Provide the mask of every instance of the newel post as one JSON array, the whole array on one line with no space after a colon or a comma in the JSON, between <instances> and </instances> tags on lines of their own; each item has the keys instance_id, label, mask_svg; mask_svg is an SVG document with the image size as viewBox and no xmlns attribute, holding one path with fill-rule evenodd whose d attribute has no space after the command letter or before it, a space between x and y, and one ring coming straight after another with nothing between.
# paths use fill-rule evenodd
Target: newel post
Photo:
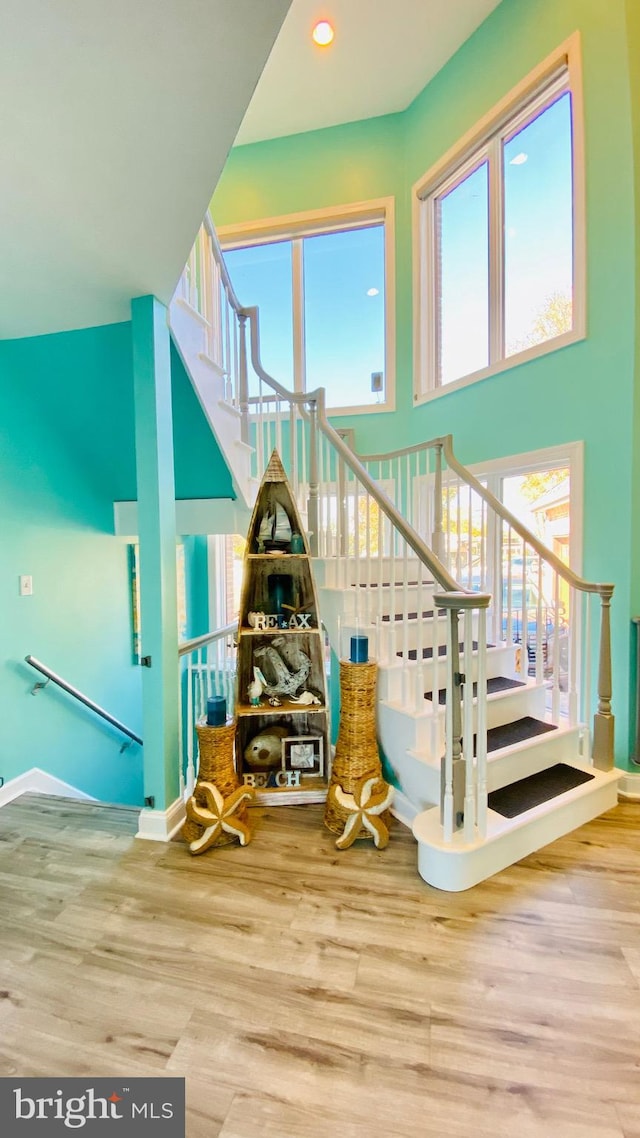
<instances>
[{"instance_id":1,"label":"newel post","mask_svg":"<svg viewBox=\"0 0 640 1138\"><path fill-rule=\"evenodd\" d=\"M239 384L238 399L241 418L241 441L249 444L249 423L248 419L249 409L248 371L247 358L246 327L247 315L239 313Z\"/></svg>"},{"instance_id":2,"label":"newel post","mask_svg":"<svg viewBox=\"0 0 640 1138\"><path fill-rule=\"evenodd\" d=\"M447 665L445 720L445 752L441 761L441 822L446 840L450 840L454 832L462 828L464 820L465 777L462 753L462 686L465 680L460 670L459 614L460 610L459 593L443 593L432 596L436 610L442 608L446 610L447 624Z\"/></svg>"},{"instance_id":3,"label":"newel post","mask_svg":"<svg viewBox=\"0 0 640 1138\"><path fill-rule=\"evenodd\" d=\"M316 400L311 400L309 407L310 422L309 451L309 483L308 506L308 533L311 556L318 556L318 442L317 435L318 431L317 410Z\"/></svg>"},{"instance_id":4,"label":"newel post","mask_svg":"<svg viewBox=\"0 0 640 1138\"><path fill-rule=\"evenodd\" d=\"M486 814L486 671L485 667L486 643L477 642L477 721L474 732L472 667L474 646L471 614L476 610L486 610L491 600L491 595L480 593L445 592L433 594L434 608L447 610L447 664L445 730L445 751L441 766L441 818L445 840L451 840L453 833L465 827L469 841L477 821L483 834ZM461 673L459 615L465 613L464 643L467 674ZM483 611L479 623L479 635L485 635L486 622ZM476 742L477 769L474 768L474 733ZM464 727L462 701L465 684Z\"/></svg>"},{"instance_id":5,"label":"newel post","mask_svg":"<svg viewBox=\"0 0 640 1138\"><path fill-rule=\"evenodd\" d=\"M614 590L614 585L604 585L599 588L601 603L601 618L598 677L598 707L594 716L593 749L592 757L594 766L601 770L611 770L614 765L614 717L611 710L612 684L610 615L611 596Z\"/></svg>"}]
</instances>

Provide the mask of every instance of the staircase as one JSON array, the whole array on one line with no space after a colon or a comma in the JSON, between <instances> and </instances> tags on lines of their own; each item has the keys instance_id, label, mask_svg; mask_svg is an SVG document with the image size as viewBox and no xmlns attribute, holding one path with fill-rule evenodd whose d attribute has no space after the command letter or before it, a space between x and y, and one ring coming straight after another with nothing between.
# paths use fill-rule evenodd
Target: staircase
<instances>
[{"instance_id":1,"label":"staircase","mask_svg":"<svg viewBox=\"0 0 640 1138\"><path fill-rule=\"evenodd\" d=\"M338 586L332 579L336 563L324 562L321 571L325 582L320 591L322 613L330 616L331 639L341 656L347 655L350 635L368 633L372 656L379 660L377 723L380 745L397 788L396 813L412 829L418 844L418 871L429 884L452 892L466 889L616 805L619 772L594 769L587 753L587 733L581 725L570 725L564 715L554 724L549 711L549 682L523 673L521 651L517 644L486 644L487 809L485 837L465 835L464 826L445 842L441 822L441 765L446 746L446 692L449 661L445 643L446 609L436 610L437 583L424 583L422 602L429 607L418 612L415 586L401 582L400 565L392 584L387 565L381 579L370 583L383 600L374 615L355 612L362 603L362 583L351 580ZM461 639L459 650L467 680L462 689L462 712L465 716L465 695L471 688L471 725L475 734L478 717L478 662L477 621L470 623L471 648ZM436 620L438 628L431 644L419 646L419 624ZM411 607L405 617L406 592ZM418 570L408 565L410 578Z\"/></svg>"},{"instance_id":2,"label":"staircase","mask_svg":"<svg viewBox=\"0 0 640 1138\"><path fill-rule=\"evenodd\" d=\"M609 608L614 586L584 581L533 535L456 459L450 435L385 455L357 456L349 434L338 435L324 414L324 389L300 395L289 392L267 374L260 363L258 309L240 307L228 277L210 219L203 228L170 310L173 334L204 409L233 470L239 493L250 505L269 453L276 447L287 471L314 552L322 618L337 656L348 656L350 635L367 633L371 657L379 662L377 721L380 744L397 790L396 813L413 830L418 846L418 870L427 883L446 890L464 890L615 805L619 773L613 769ZM253 369L250 398L249 358ZM536 600L528 599L533 581Z\"/></svg>"}]
</instances>

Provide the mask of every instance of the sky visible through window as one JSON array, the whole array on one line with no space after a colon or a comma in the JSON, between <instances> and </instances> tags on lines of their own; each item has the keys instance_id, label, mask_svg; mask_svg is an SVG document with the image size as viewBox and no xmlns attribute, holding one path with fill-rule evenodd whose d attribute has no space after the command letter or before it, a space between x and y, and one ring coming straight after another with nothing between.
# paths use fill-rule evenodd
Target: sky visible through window
<instances>
[{"instance_id":1,"label":"sky visible through window","mask_svg":"<svg viewBox=\"0 0 640 1138\"><path fill-rule=\"evenodd\" d=\"M441 259L440 266L440 377L443 384L489 366L489 239L488 208L488 164L486 160L461 183L437 202L437 223L440 240Z\"/></svg>"},{"instance_id":2,"label":"sky visible through window","mask_svg":"<svg viewBox=\"0 0 640 1138\"><path fill-rule=\"evenodd\" d=\"M267 373L287 388L293 389L294 381L293 355L292 276L292 246L290 241L282 241L225 252L225 260L239 302L246 307L257 305L259 309L261 361ZM250 367L249 376L249 391L251 396L258 395L258 380Z\"/></svg>"},{"instance_id":3,"label":"sky visible through window","mask_svg":"<svg viewBox=\"0 0 640 1138\"><path fill-rule=\"evenodd\" d=\"M371 372L384 372L385 358L384 325L384 230L381 225L332 234L324 234L306 239L304 247L304 273L307 391L323 385L326 389L328 407L355 406L376 403L377 396L371 392Z\"/></svg>"},{"instance_id":4,"label":"sky visible through window","mask_svg":"<svg viewBox=\"0 0 640 1138\"><path fill-rule=\"evenodd\" d=\"M504 232L505 353L507 357L571 330L573 264L571 92L565 92L503 144ZM489 164L485 160L451 191L436 200L436 224L440 262L439 378L442 385L489 366Z\"/></svg>"},{"instance_id":5,"label":"sky visible through window","mask_svg":"<svg viewBox=\"0 0 640 1138\"><path fill-rule=\"evenodd\" d=\"M572 222L571 96L567 91L504 145L505 221L505 347L507 356L571 329L573 239Z\"/></svg>"},{"instance_id":6,"label":"sky visible through window","mask_svg":"<svg viewBox=\"0 0 640 1138\"><path fill-rule=\"evenodd\" d=\"M286 387L294 389L293 309L297 304L304 320L306 391L325 386L328 407L372 405L385 396L371 392L371 373L385 371L385 291L384 226L380 224L295 239L303 243L303 295L293 296L293 242L283 241L225 252L225 258L239 301L246 306L257 304L260 310L261 361L267 372ZM257 381L254 376L250 384L250 394L258 394Z\"/></svg>"}]
</instances>

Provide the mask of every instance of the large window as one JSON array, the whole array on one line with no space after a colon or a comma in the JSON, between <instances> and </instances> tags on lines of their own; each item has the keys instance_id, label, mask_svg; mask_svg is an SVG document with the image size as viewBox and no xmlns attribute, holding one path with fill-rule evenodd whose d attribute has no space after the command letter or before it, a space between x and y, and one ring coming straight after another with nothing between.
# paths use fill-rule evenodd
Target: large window
<instances>
[{"instance_id":1,"label":"large window","mask_svg":"<svg viewBox=\"0 0 640 1138\"><path fill-rule=\"evenodd\" d=\"M576 116L576 73L569 44L561 50L490 115L415 188L418 237L419 295L416 311L416 400L481 378L536 355L560 347L584 335L581 154Z\"/></svg>"},{"instance_id":2,"label":"large window","mask_svg":"<svg viewBox=\"0 0 640 1138\"><path fill-rule=\"evenodd\" d=\"M307 392L321 386L326 389L327 407L332 410L390 410L393 405L393 347L392 203L387 201L345 208L329 216L301 215L258 226L219 230L229 272L239 299L247 306L258 305L260 312L261 363L267 372L288 388ZM250 378L250 395L260 393L256 375Z\"/></svg>"}]
</instances>

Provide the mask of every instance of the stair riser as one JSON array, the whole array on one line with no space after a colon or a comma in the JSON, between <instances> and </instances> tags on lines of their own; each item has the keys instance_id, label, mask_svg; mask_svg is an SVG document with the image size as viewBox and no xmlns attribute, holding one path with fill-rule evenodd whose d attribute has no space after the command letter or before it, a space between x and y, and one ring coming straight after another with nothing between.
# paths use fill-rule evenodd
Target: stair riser
<instances>
[{"instance_id":1,"label":"stair riser","mask_svg":"<svg viewBox=\"0 0 640 1138\"><path fill-rule=\"evenodd\" d=\"M339 587L361 585L364 581L378 584L382 582L383 586L393 582L418 581L418 561L413 558L408 560L372 557L366 564L363 560L357 567L354 559L338 562L331 558L324 559L318 558L313 561L317 580L330 587Z\"/></svg>"},{"instance_id":2,"label":"stair riser","mask_svg":"<svg viewBox=\"0 0 640 1138\"><path fill-rule=\"evenodd\" d=\"M544 720L545 716L545 689L541 687L529 687L524 689L509 690L488 700L486 711L487 730L501 726L526 716ZM440 757L444 751L445 745L446 707L440 705L434 722L429 710L426 714L431 724L426 747L418 746L419 751L424 749L427 756ZM477 730L477 703L473 705L473 731ZM430 710L430 702L425 700L425 704ZM464 704L463 706L463 724L464 722Z\"/></svg>"},{"instance_id":3,"label":"stair riser","mask_svg":"<svg viewBox=\"0 0 640 1138\"><path fill-rule=\"evenodd\" d=\"M425 648L433 649L446 644L446 617L422 619L420 628L415 620L407 622L405 631L405 622L385 623L378 625L368 626L362 622L354 623L346 617L343 624L343 635L347 644L351 635L364 633L369 636L372 652L378 659L390 659L398 654ZM476 640L476 622L473 621L473 639Z\"/></svg>"},{"instance_id":4,"label":"stair riser","mask_svg":"<svg viewBox=\"0 0 640 1138\"><path fill-rule=\"evenodd\" d=\"M580 787L578 794L569 793L553 806L548 802L525 821L521 819L512 820L498 835L476 848L444 847L437 840L433 843L418 839L418 872L427 883L437 888L449 891L462 891L468 889L600 815L617 804L617 781L611 780L587 789ZM434 811L432 829L437 834L437 816Z\"/></svg>"},{"instance_id":5,"label":"stair riser","mask_svg":"<svg viewBox=\"0 0 640 1138\"><path fill-rule=\"evenodd\" d=\"M492 758L489 754L487 777L489 791L496 790L513 782L546 769L556 763L564 761L581 760L580 749L580 728L575 728L573 732L559 734L549 733L535 740L530 740L525 749L496 755Z\"/></svg>"},{"instance_id":6,"label":"stair riser","mask_svg":"<svg viewBox=\"0 0 640 1138\"><path fill-rule=\"evenodd\" d=\"M569 732L549 733L529 741L516 751L488 753L487 782L489 791L496 790L513 782L539 772L561 761L582 761L580 753L580 729L576 728ZM426 750L419 751L410 747L399 749L408 735L401 722L385 722L386 730L380 735L381 745L395 772L403 792L411 803L419 809L425 809L425 804L434 805L440 801L440 756L428 759Z\"/></svg>"},{"instance_id":7,"label":"stair riser","mask_svg":"<svg viewBox=\"0 0 640 1138\"><path fill-rule=\"evenodd\" d=\"M407 741L408 749L419 752L427 762L438 762L445 748L446 709L439 706L434 716L431 702L423 700L424 710L417 714L403 707L389 706L383 701L379 703L378 720L380 735L386 754L400 736ZM487 702L487 729L497 727L526 716L543 719L545 714L545 688L532 688L510 690ZM477 706L473 707L473 730L477 725Z\"/></svg>"},{"instance_id":8,"label":"stair riser","mask_svg":"<svg viewBox=\"0 0 640 1138\"><path fill-rule=\"evenodd\" d=\"M379 670L378 683L378 697L393 702L402 702L404 687L411 692L437 690L446 687L447 677L447 663L445 657L435 660L426 660L421 664L411 660L406 664L399 658L391 664L382 663ZM488 677L502 676L518 679L523 678L515 672L516 649L512 646L489 648L486 655ZM474 654L472 668L472 682L477 681L477 654Z\"/></svg>"},{"instance_id":9,"label":"stair riser","mask_svg":"<svg viewBox=\"0 0 640 1138\"><path fill-rule=\"evenodd\" d=\"M357 619L361 622L374 624L383 616L405 612L427 611L433 608L433 590L425 585L420 594L416 588L410 587L405 591L399 586L393 590L383 587L382 590L362 588L336 588L321 586L321 605L326 593L331 593L340 598L338 607L345 619Z\"/></svg>"}]
</instances>

